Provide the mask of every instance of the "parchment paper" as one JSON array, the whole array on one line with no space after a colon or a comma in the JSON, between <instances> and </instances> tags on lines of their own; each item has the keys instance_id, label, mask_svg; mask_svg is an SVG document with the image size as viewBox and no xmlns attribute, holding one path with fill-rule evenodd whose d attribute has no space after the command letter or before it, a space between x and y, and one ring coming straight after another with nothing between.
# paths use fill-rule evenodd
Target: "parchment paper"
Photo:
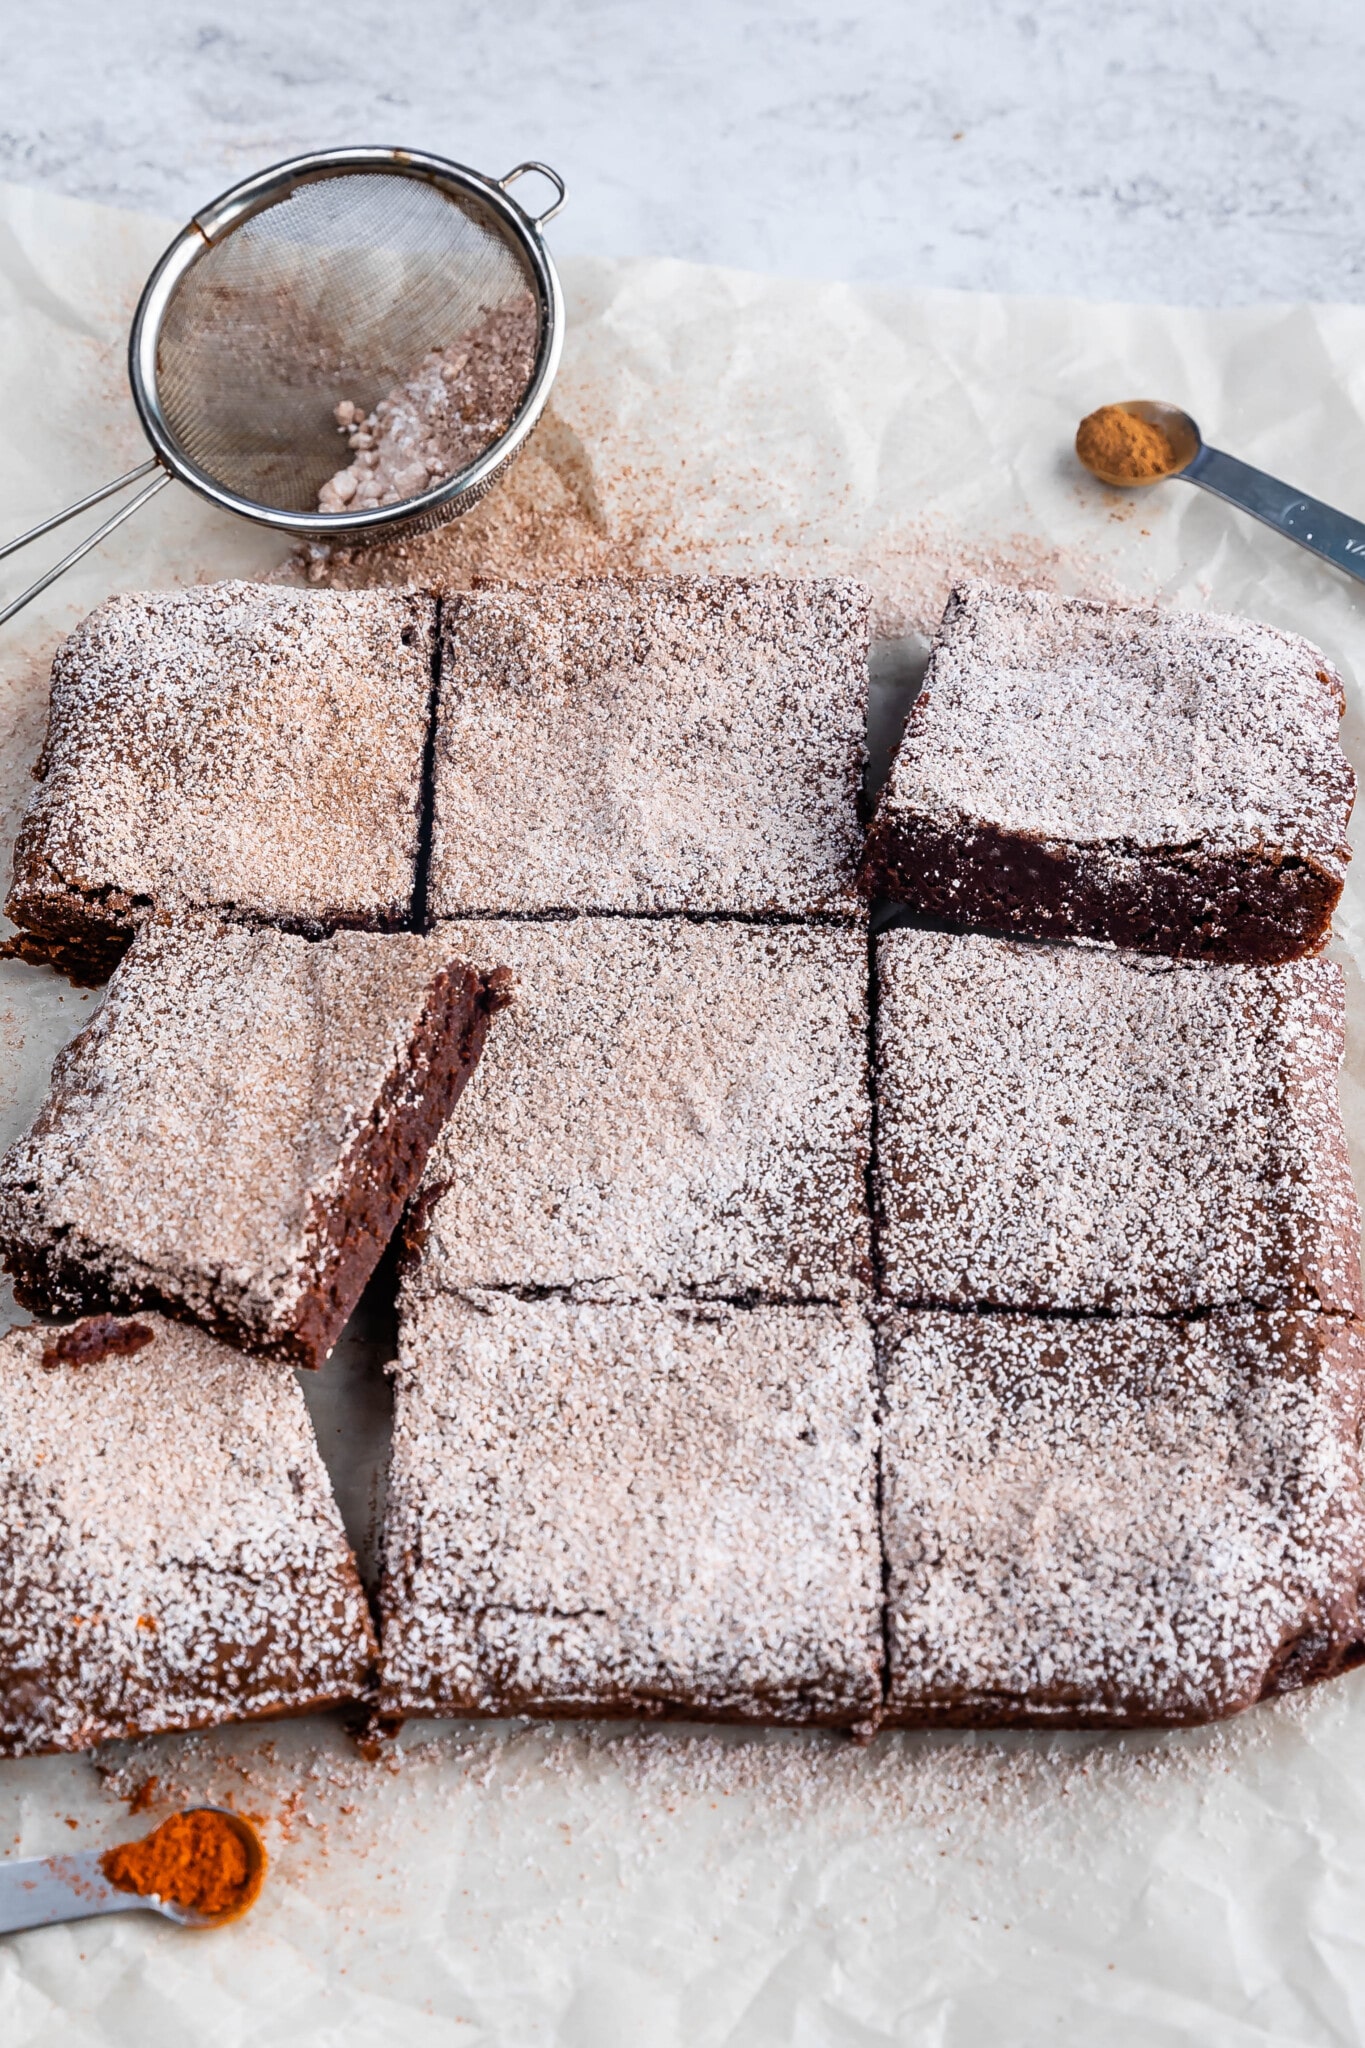
<instances>
[{"instance_id":1,"label":"parchment paper","mask_svg":"<svg viewBox=\"0 0 1365 2048\"><path fill-rule=\"evenodd\" d=\"M28 1855L128 1837L186 1798L226 1797L261 1817L276 1860L262 1904L239 1928L192 1937L142 1915L0 1942L0 2040L20 2044L490 2043L585 2048L798 2044L1268 2044L1357 2042L1365 2025L1365 1675L1215 1729L1152 1737L884 1736L865 1751L830 1737L650 1728L419 1724L381 1766L363 1764L334 1722L319 1720L0 1766L0 1846ZM1077 417L1102 400L1151 394L1188 405L1212 440L1351 510L1362 504L1365 308L1217 313L815 287L664 263L567 265L570 345L550 427L504 491L443 545L456 572L525 542L617 558L860 568L877 586L884 642L874 664L881 731L894 724L922 651L922 635L954 565L1243 611L1315 637L1352 679L1346 745L1365 769L1357 664L1362 591L1184 485L1122 499L1083 480L1067 453ZM12 190L0 193L0 309L6 370L7 520L15 530L140 457L120 363L129 312L166 225ZM108 590L276 569L277 546L173 490L2 638L0 804L10 833L41 733L47 659L62 631ZM377 1297L339 1363L309 1390L348 1519L362 1542L373 1510L386 1316ZM91 1007L48 972L0 967L0 1142L27 1124L55 1050ZM1365 1158L1361 888L1351 883L1339 925L1351 976L1352 1052L1343 1093L1360 1175Z\"/></svg>"}]
</instances>

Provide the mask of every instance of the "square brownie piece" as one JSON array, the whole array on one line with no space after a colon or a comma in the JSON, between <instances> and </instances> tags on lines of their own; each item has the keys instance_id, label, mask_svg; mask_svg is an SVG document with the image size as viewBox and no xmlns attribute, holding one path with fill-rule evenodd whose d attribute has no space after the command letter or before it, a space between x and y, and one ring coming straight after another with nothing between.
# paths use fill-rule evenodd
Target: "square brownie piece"
<instances>
[{"instance_id":1,"label":"square brownie piece","mask_svg":"<svg viewBox=\"0 0 1365 2048\"><path fill-rule=\"evenodd\" d=\"M1043 938L1090 937L1141 950L1230 960L1279 961L1313 950L1325 938L1344 880L1354 777L1337 738L1345 698L1339 677L1310 643L1258 623L982 585L953 592L868 839L861 876L868 893L888 893L933 920Z\"/></svg>"},{"instance_id":2,"label":"square brownie piece","mask_svg":"<svg viewBox=\"0 0 1365 2048\"><path fill-rule=\"evenodd\" d=\"M593 580L476 589L444 598L430 901L434 916L599 909L642 913L680 910L792 916L854 913L867 693L868 595L857 584L716 576Z\"/></svg>"},{"instance_id":3,"label":"square brownie piece","mask_svg":"<svg viewBox=\"0 0 1365 2048\"><path fill-rule=\"evenodd\" d=\"M1187 964L1135 955L900 929L878 940L878 1242L884 1291L907 1304L1172 1313L1238 1303L1361 1311L1360 1220L1336 1085L1344 1044L1344 981L1337 964L1313 959L1273 967Z\"/></svg>"},{"instance_id":4,"label":"square brownie piece","mask_svg":"<svg viewBox=\"0 0 1365 2048\"><path fill-rule=\"evenodd\" d=\"M517 998L491 1041L480 1073L433 1152L409 1230L447 1286L568 1288L599 1298L684 1294L758 1300L850 1299L870 1287L870 1220L866 1191L871 1119L867 1082L867 949L863 933L843 928L588 917L557 921L461 921L445 927L445 942L481 966L507 964Z\"/></svg>"},{"instance_id":5,"label":"square brownie piece","mask_svg":"<svg viewBox=\"0 0 1365 2048\"><path fill-rule=\"evenodd\" d=\"M853 1311L828 1308L743 1309L719 1304L585 1304L433 1289L425 1271L407 1284L402 1305L381 1598L381 1711L396 1714L677 1714L715 1719L850 1726L873 1719L881 1700L881 1572L876 1513L873 1354L868 1326Z\"/></svg>"},{"instance_id":6,"label":"square brownie piece","mask_svg":"<svg viewBox=\"0 0 1365 2048\"><path fill-rule=\"evenodd\" d=\"M50 1314L154 1306L195 1321L246 1349L314 1367L330 1352L419 1178L431 1143L477 1060L498 985L461 962L453 937L343 932L323 941L222 922L202 913L179 921L152 919L143 926L90 1023L56 1058L49 1096L30 1130L0 1162L0 1248L22 1304Z\"/></svg>"},{"instance_id":7,"label":"square brownie piece","mask_svg":"<svg viewBox=\"0 0 1365 2048\"><path fill-rule=\"evenodd\" d=\"M47 739L36 771L41 781L20 828L7 913L23 930L11 949L30 959L48 959L80 980L102 980L120 957L142 910L211 906L314 934L342 926L387 930L403 924L412 909L423 761L431 701L435 606L430 597L393 591L317 592L233 582L172 592L119 595L100 605L64 643L53 666Z\"/></svg>"},{"instance_id":8,"label":"square brownie piece","mask_svg":"<svg viewBox=\"0 0 1365 2048\"><path fill-rule=\"evenodd\" d=\"M356 1698L368 1684L376 1652L367 1605L297 1382L286 1367L247 1359L204 1334L150 1315L136 1323L101 1317L71 1329L19 1328L0 1340L0 1755L80 1749L101 1741L307 1711Z\"/></svg>"},{"instance_id":9,"label":"square brownie piece","mask_svg":"<svg viewBox=\"0 0 1365 2048\"><path fill-rule=\"evenodd\" d=\"M1068 1319L898 1311L883 1326L882 1529L887 1562L889 1723L1185 1724L1227 1716L1265 1697L1332 1676L1365 1658L1360 1592L1365 1569L1360 1429L1365 1410L1365 1330L1351 1321L1300 1312L1220 1311L1200 1320Z\"/></svg>"}]
</instances>

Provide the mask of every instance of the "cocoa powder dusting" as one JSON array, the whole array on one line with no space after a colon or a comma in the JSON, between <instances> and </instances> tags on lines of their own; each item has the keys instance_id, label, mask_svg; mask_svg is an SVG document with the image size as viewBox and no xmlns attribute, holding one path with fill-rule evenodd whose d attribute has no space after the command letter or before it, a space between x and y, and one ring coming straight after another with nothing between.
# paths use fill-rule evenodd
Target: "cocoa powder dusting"
<instances>
[{"instance_id":1,"label":"cocoa powder dusting","mask_svg":"<svg viewBox=\"0 0 1365 2048\"><path fill-rule=\"evenodd\" d=\"M1081 588L1098 597L1121 595L1118 584L1093 562L1030 533L975 538L933 517L899 522L857 542L835 539L821 516L795 521L770 495L773 481L757 472L743 479L745 530L723 539L713 505L733 521L735 485L664 465L623 464L613 455L605 428L599 446L588 430L576 430L550 408L505 478L466 515L429 532L366 549L340 550L313 543L277 571L278 579L342 588L470 589L476 582L696 573L777 574L789 577L853 577L872 590L872 637L932 636L954 583L966 576L1048 591Z\"/></svg>"}]
</instances>

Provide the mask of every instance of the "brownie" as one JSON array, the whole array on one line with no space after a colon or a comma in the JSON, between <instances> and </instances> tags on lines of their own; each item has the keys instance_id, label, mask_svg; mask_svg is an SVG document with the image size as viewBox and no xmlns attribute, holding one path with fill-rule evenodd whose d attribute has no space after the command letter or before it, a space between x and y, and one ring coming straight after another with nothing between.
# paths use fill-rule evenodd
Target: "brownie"
<instances>
[{"instance_id":1,"label":"brownie","mask_svg":"<svg viewBox=\"0 0 1365 2048\"><path fill-rule=\"evenodd\" d=\"M342 926L385 930L405 923L412 909L423 765L432 689L435 601L406 592L303 592L235 581L174 592L116 595L93 612L65 642L54 662L47 736L37 771L40 782L20 828L7 913L22 929L9 950L52 962L80 981L101 981L118 960L145 908L218 907L315 935Z\"/></svg>"},{"instance_id":2,"label":"brownie","mask_svg":"<svg viewBox=\"0 0 1365 2048\"><path fill-rule=\"evenodd\" d=\"M861 838L857 803L864 763L869 598L857 584L718 576L592 580L480 588L444 599L430 899L434 915L577 910L719 912L760 916L847 915L857 910L855 874Z\"/></svg>"},{"instance_id":3,"label":"brownie","mask_svg":"<svg viewBox=\"0 0 1365 2048\"><path fill-rule=\"evenodd\" d=\"M367 1606L296 1380L285 1366L246 1359L210 1337L151 1316L136 1324L106 1323L101 1344L85 1332L13 1329L0 1345L0 1755L81 1749L107 1739L308 1711L356 1697L367 1685L376 1652Z\"/></svg>"},{"instance_id":4,"label":"brownie","mask_svg":"<svg viewBox=\"0 0 1365 2048\"><path fill-rule=\"evenodd\" d=\"M1365 1328L1343 1319L1302 1312L1233 1310L1191 1320L893 1312L883 1328L882 1525L887 1564L890 1723L1178 1724L1212 1720L1342 1671L1365 1657L1360 1600L1365 1561L1359 1433L1365 1410Z\"/></svg>"},{"instance_id":5,"label":"brownie","mask_svg":"<svg viewBox=\"0 0 1365 2048\"><path fill-rule=\"evenodd\" d=\"M866 1192L870 1115L867 1082L867 952L862 932L842 928L587 917L556 921L460 921L444 927L446 943L482 966L505 963L516 978L516 1001L490 1043L485 1062L432 1155L408 1231L447 1285L569 1288L598 1298L691 1295L776 1301L856 1298L870 1285L870 1221Z\"/></svg>"},{"instance_id":6,"label":"brownie","mask_svg":"<svg viewBox=\"0 0 1365 2048\"><path fill-rule=\"evenodd\" d=\"M1274 963L1311 951L1324 940L1344 881L1354 777L1337 738L1344 697L1339 677L1310 643L1259 623L980 585L954 591L868 837L861 877L867 892L889 894L934 921L1042 938L1091 937L1140 951Z\"/></svg>"},{"instance_id":7,"label":"brownie","mask_svg":"<svg viewBox=\"0 0 1365 2048\"><path fill-rule=\"evenodd\" d=\"M906 1304L1172 1313L1235 1304L1363 1311L1359 1217L1336 1086L1344 1039L1344 980L1337 964L1315 959L1271 967L1203 964L899 928L879 938L877 1043L879 1256L885 1292Z\"/></svg>"},{"instance_id":8,"label":"brownie","mask_svg":"<svg viewBox=\"0 0 1365 2048\"><path fill-rule=\"evenodd\" d=\"M319 942L197 914L145 922L90 1023L56 1058L49 1095L31 1129L0 1162L0 1249L23 1305L52 1314L155 1306L198 1323L248 1350L316 1366L330 1352L422 1171L429 1146L477 1061L491 1008L502 999L497 980L463 964L450 937L344 932Z\"/></svg>"},{"instance_id":9,"label":"brownie","mask_svg":"<svg viewBox=\"0 0 1365 2048\"><path fill-rule=\"evenodd\" d=\"M407 1282L402 1303L381 1599L381 1711L390 1714L688 1715L713 1719L850 1726L874 1719L881 1697L881 1576L876 1514L873 1362L870 1332L853 1310L824 1307L743 1309L719 1304L589 1304L434 1288L425 1269Z\"/></svg>"}]
</instances>

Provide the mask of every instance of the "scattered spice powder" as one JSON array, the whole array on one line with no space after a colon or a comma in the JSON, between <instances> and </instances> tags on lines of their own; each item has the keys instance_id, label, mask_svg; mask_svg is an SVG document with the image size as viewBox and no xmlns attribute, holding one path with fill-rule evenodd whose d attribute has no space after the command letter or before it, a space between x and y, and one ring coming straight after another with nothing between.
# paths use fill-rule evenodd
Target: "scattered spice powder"
<instances>
[{"instance_id":1,"label":"scattered spice powder","mask_svg":"<svg viewBox=\"0 0 1365 2048\"><path fill-rule=\"evenodd\" d=\"M1078 457L1087 468L1130 483L1151 481L1169 474L1178 463L1178 453L1163 429L1115 405L1105 405L1083 418L1077 430L1075 444Z\"/></svg>"},{"instance_id":2,"label":"scattered spice powder","mask_svg":"<svg viewBox=\"0 0 1365 2048\"><path fill-rule=\"evenodd\" d=\"M230 1816L210 1808L175 1814L147 1837L108 1850L100 1860L104 1876L117 1890L155 1897L209 1917L244 1911L253 1901L260 1887L262 1868L253 1868L238 1826Z\"/></svg>"}]
</instances>

